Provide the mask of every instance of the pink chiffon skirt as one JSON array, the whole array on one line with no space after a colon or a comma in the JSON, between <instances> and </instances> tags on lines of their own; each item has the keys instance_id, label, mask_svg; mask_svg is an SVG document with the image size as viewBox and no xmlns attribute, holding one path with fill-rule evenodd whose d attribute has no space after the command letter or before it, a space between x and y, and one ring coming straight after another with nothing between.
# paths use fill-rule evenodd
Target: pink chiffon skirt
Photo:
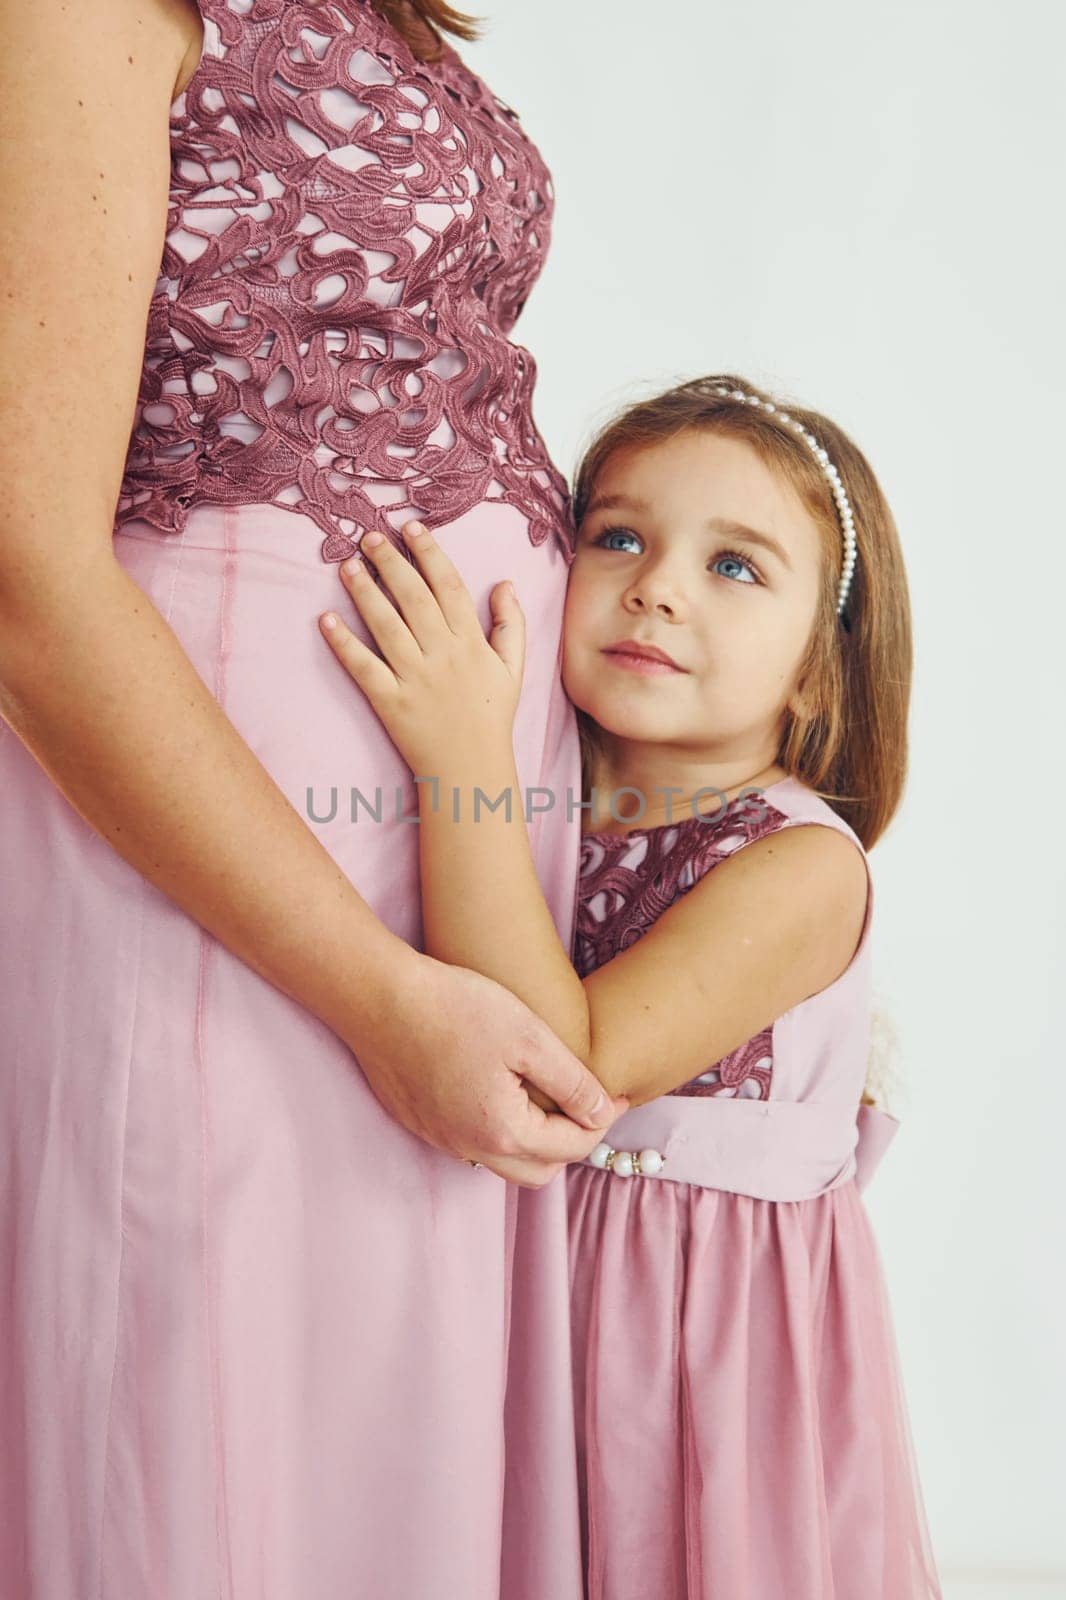
<instances>
[{"instance_id":1,"label":"pink chiffon skirt","mask_svg":"<svg viewBox=\"0 0 1066 1600\"><path fill-rule=\"evenodd\" d=\"M581 1577L568 1339L565 1186L522 1190L428 1147L387 1116L346 1045L316 1017L249 968L121 859L71 806L6 723L0 722L0 1437L0 1596L5 1600L492 1600L581 1600ZM418 814L412 776L367 701L330 652L315 617L332 605L363 629L311 520L275 506L196 506L183 533L166 536L135 520L114 535L115 557L172 626L197 671L290 801L391 931L421 946L417 827L396 818ZM436 535L468 583L487 628L491 585L512 577L528 621L527 666L514 736L522 787L580 785L577 729L558 674L566 563L556 545L530 546L525 519L512 506L482 504ZM571 938L580 825L561 803L531 820L533 859L562 939ZM349 817L349 786L382 795L381 821ZM360 948L351 949L351 985L359 987Z\"/></svg>"},{"instance_id":2,"label":"pink chiffon skirt","mask_svg":"<svg viewBox=\"0 0 1066 1600\"><path fill-rule=\"evenodd\" d=\"M854 1180L805 1201L771 1201L676 1181L622 1178L582 1165L567 1170L574 1375L588 1600L938 1600L941 1595L924 1512L879 1249Z\"/></svg>"}]
</instances>

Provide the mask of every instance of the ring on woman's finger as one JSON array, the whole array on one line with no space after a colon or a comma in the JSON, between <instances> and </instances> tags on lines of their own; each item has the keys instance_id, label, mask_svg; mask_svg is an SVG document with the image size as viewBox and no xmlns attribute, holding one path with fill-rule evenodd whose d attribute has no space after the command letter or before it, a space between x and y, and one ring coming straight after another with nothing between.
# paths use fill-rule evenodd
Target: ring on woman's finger
<instances>
[{"instance_id":1,"label":"ring on woman's finger","mask_svg":"<svg viewBox=\"0 0 1066 1600\"><path fill-rule=\"evenodd\" d=\"M483 1170L484 1166L482 1162L469 1158L463 1158L464 1161L476 1170Z\"/></svg>"}]
</instances>

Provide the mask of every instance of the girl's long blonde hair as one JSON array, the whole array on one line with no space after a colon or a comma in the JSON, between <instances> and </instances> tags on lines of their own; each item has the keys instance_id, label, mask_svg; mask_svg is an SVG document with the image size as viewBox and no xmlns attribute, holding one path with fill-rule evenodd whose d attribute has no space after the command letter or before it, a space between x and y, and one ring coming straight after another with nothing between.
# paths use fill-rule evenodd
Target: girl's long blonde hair
<instances>
[{"instance_id":1,"label":"girl's long blonde hair","mask_svg":"<svg viewBox=\"0 0 1066 1600\"><path fill-rule=\"evenodd\" d=\"M685 430L705 430L744 440L795 489L821 533L822 580L817 611L801 668L802 715L789 711L775 762L819 794L850 825L868 851L883 833L899 806L907 775L907 729L913 657L910 604L902 550L894 518L871 466L858 446L831 420L731 373L695 378L623 409L598 430L583 454L574 482L574 517L579 526L600 472L614 451L654 444ZM842 618L836 616L836 601L843 560L843 538L831 490L809 447L771 412L715 393L719 386L751 393L796 417L818 441L838 470L854 514L857 561ZM583 798L591 791L599 746L597 725L578 708ZM868 1091L886 1078L888 1063L875 1055L863 1100L876 1103Z\"/></svg>"}]
</instances>

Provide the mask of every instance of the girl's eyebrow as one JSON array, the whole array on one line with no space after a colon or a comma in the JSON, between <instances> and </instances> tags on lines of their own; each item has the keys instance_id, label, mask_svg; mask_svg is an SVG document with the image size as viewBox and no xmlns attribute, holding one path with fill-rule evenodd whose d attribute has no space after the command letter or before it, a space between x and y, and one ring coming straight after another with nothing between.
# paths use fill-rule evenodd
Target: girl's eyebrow
<instances>
[{"instance_id":1,"label":"girl's eyebrow","mask_svg":"<svg viewBox=\"0 0 1066 1600\"><path fill-rule=\"evenodd\" d=\"M711 518L705 525L707 530L761 546L772 552L789 571L793 570L791 561L784 547L773 537L740 522L724 518ZM584 517L588 517L598 510L625 509L646 512L651 509L648 502L640 498L616 493L596 495L585 508Z\"/></svg>"},{"instance_id":2,"label":"girl's eyebrow","mask_svg":"<svg viewBox=\"0 0 1066 1600\"><path fill-rule=\"evenodd\" d=\"M596 495L586 507L584 515L588 516L600 509L631 509L641 511L648 511L650 507L647 501L619 493Z\"/></svg>"},{"instance_id":3,"label":"girl's eyebrow","mask_svg":"<svg viewBox=\"0 0 1066 1600\"><path fill-rule=\"evenodd\" d=\"M723 518L712 518L705 525L708 530L721 533L736 539L756 544L765 548L775 555L788 570L793 570L791 561L783 546L771 536L742 523Z\"/></svg>"}]
</instances>

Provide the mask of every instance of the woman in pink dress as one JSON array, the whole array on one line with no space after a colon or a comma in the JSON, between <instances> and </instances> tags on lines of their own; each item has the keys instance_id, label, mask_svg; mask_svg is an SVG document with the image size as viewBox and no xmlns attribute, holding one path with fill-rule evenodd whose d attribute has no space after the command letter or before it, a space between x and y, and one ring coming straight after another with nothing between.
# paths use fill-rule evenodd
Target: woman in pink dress
<instances>
[{"instance_id":1,"label":"woman in pink dress","mask_svg":"<svg viewBox=\"0 0 1066 1600\"><path fill-rule=\"evenodd\" d=\"M529 628L520 601L497 589L490 636L429 532L410 537L422 570L415 574L385 545L367 552L394 597L390 601L356 567L348 588L384 659L335 620L324 633L414 768L446 776L440 795L421 793L423 910L428 949L505 983L568 1040L606 1086L632 1101L603 1143L567 1172L575 1402L587 1600L938 1600L941 1593L924 1511L880 1253L860 1194L898 1125L864 1093L870 1044L872 881L866 856L899 805L906 767L911 638L906 576L893 517L866 457L832 421L728 375L694 380L625 410L592 442L575 484L578 544L567 587L563 676L585 736L582 851L574 965L542 897L522 823L478 804L521 790L510 744Z\"/></svg>"},{"instance_id":2,"label":"woman in pink dress","mask_svg":"<svg viewBox=\"0 0 1066 1600\"><path fill-rule=\"evenodd\" d=\"M572 538L569 497L533 422L534 360L508 337L548 250L553 202L548 173L518 121L429 24L463 27L441 0L201 0L35 2L19 11L19 50L4 52L5 155L4 504L0 541L1 1030L0 1590L5 1600L411 1600L432 1594L494 1600L510 1561L557 1600L582 1592L566 1307L565 1186L548 1180L593 1148L620 1107L535 1013L499 985L422 953L416 787L398 751L324 645L316 619L338 591L337 565L373 526L395 539L414 513L432 525L485 615L492 583L513 579L533 635L514 741L524 783L561 790L580 781L577 726L559 679L561 621ZM580 838L561 810L536 812L529 830L538 879L563 942L571 937ZM504 1459L504 1401L529 1420Z\"/></svg>"}]
</instances>

